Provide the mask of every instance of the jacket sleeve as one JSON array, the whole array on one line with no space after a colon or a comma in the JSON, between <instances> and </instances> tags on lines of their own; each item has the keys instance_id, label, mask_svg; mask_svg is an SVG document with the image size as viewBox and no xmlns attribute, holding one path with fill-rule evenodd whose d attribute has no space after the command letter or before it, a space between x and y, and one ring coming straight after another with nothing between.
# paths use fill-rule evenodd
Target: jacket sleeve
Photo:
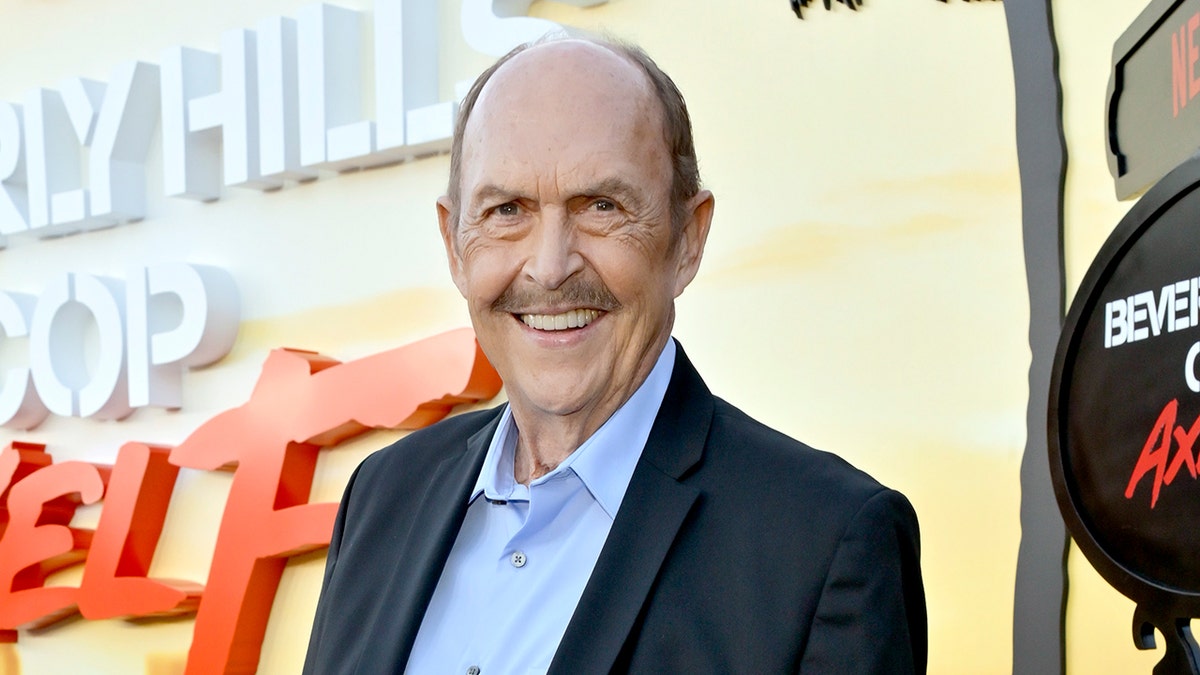
<instances>
[{"instance_id":1,"label":"jacket sleeve","mask_svg":"<svg viewBox=\"0 0 1200 675\"><path fill-rule=\"evenodd\" d=\"M353 473L346 486L335 522L326 558L326 564L322 587L310 636L303 673L309 675L328 671L328 666L323 662L330 657L329 650L330 646L325 644L324 636L325 630L329 624L347 621L333 605L337 604L327 594L336 565L345 529L346 517L352 489L361 468L361 464Z\"/></svg>"},{"instance_id":2,"label":"jacket sleeve","mask_svg":"<svg viewBox=\"0 0 1200 675\"><path fill-rule=\"evenodd\" d=\"M800 667L801 673L876 674L925 673L927 659L927 618L919 560L919 531L915 513L906 498L896 491L882 490L867 500L854 517L842 536L825 581Z\"/></svg>"}]
</instances>

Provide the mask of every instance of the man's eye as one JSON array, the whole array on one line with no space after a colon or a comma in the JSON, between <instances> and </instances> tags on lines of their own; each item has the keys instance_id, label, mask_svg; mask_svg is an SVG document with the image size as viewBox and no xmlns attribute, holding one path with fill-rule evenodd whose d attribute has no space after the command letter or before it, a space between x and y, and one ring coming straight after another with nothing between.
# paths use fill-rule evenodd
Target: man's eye
<instances>
[{"instance_id":1,"label":"man's eye","mask_svg":"<svg viewBox=\"0 0 1200 675\"><path fill-rule=\"evenodd\" d=\"M513 202L509 202L496 207L495 212L498 215L508 217L519 215L519 206Z\"/></svg>"},{"instance_id":2,"label":"man's eye","mask_svg":"<svg viewBox=\"0 0 1200 675\"><path fill-rule=\"evenodd\" d=\"M592 205L595 210L603 212L617 211L617 207L615 203L606 199L597 199Z\"/></svg>"}]
</instances>

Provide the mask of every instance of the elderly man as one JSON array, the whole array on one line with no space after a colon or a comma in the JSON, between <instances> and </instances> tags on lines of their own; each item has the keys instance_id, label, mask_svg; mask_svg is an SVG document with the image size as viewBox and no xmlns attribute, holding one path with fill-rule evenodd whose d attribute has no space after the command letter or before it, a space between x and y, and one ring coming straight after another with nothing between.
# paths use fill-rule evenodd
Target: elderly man
<instances>
[{"instance_id":1,"label":"elderly man","mask_svg":"<svg viewBox=\"0 0 1200 675\"><path fill-rule=\"evenodd\" d=\"M714 208L713 195L701 189L686 105L673 83L641 50L607 42L570 39L545 42L511 52L480 77L464 101L453 143L448 193L436 204L452 278L467 302L479 342L504 379L509 403L495 410L460 415L416 433L366 459L348 485L336 524L305 668L306 673L644 673L923 673L926 656L926 621L915 515L905 498L843 462L767 428L711 394L671 334L675 301L697 273Z\"/></svg>"}]
</instances>

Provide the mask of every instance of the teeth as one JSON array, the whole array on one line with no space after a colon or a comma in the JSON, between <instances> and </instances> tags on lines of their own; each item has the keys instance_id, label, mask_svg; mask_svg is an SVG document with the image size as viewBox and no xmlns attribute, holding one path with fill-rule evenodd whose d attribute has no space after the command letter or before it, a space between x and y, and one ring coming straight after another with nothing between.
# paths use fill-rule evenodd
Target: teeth
<instances>
[{"instance_id":1,"label":"teeth","mask_svg":"<svg viewBox=\"0 0 1200 675\"><path fill-rule=\"evenodd\" d=\"M599 311L592 309L578 309L555 315L533 314L523 314L519 316L526 325L538 330L556 331L571 328L581 328L589 324L599 316Z\"/></svg>"}]
</instances>

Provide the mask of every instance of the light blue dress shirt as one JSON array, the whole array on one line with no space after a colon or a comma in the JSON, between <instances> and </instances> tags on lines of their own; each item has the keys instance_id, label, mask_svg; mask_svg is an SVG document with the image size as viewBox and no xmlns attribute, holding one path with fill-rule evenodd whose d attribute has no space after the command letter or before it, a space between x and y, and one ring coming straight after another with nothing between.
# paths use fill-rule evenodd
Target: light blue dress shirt
<instances>
[{"instance_id":1,"label":"light blue dress shirt","mask_svg":"<svg viewBox=\"0 0 1200 675\"><path fill-rule=\"evenodd\" d=\"M674 341L669 339L650 374L629 400L559 466L526 486L514 481L514 459L518 432L509 408L505 409L488 450L463 523L421 624L405 671L410 674L508 675L546 672L598 558L642 452L669 383L676 351Z\"/></svg>"}]
</instances>

